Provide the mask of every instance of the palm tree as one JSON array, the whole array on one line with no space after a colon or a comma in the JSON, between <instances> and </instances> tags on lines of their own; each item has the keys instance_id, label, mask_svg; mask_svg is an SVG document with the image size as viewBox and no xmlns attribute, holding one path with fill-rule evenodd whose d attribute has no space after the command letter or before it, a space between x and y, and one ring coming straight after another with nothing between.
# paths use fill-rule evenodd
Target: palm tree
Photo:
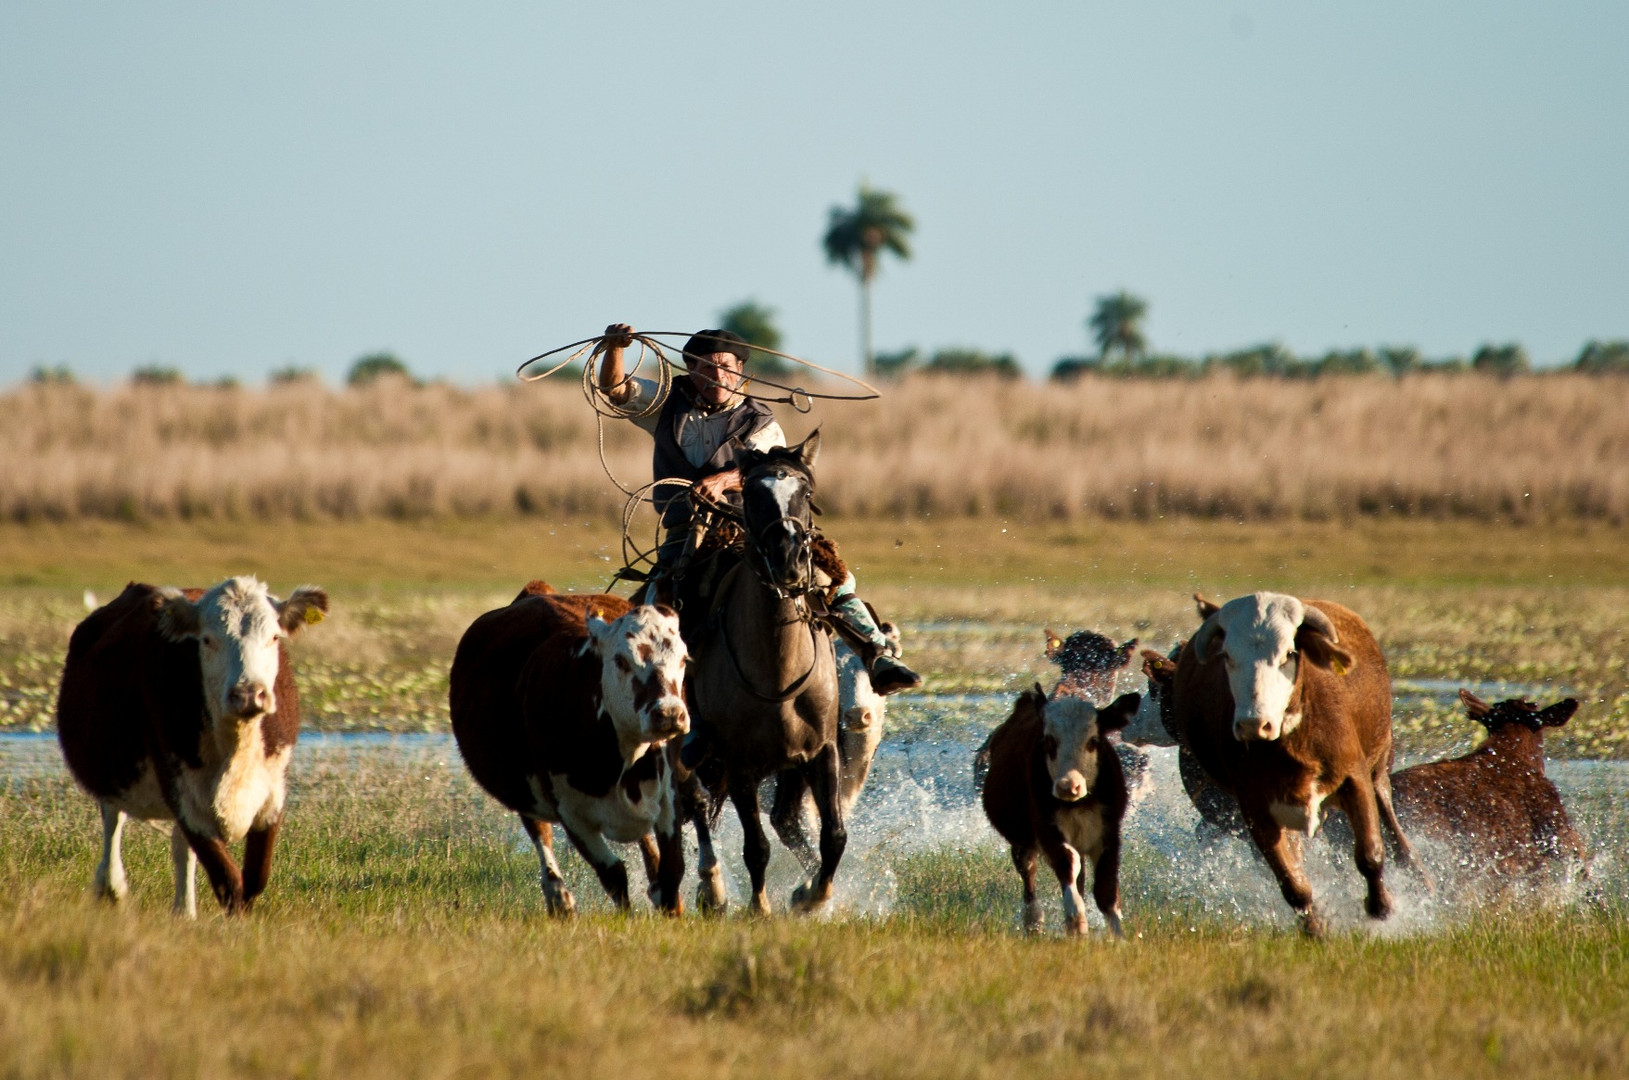
<instances>
[{"instance_id":1,"label":"palm tree","mask_svg":"<svg viewBox=\"0 0 1629 1080\"><path fill-rule=\"evenodd\" d=\"M870 283L876 274L881 254L889 251L905 261L912 257L907 240L914 227L914 219L897 205L897 197L891 193L875 190L862 182L858 191L857 204L851 208L835 206L830 210L828 227L823 240L828 262L843 265L856 274L861 288L861 339L864 370L869 375L874 373L871 327Z\"/></svg>"},{"instance_id":2,"label":"palm tree","mask_svg":"<svg viewBox=\"0 0 1629 1080\"><path fill-rule=\"evenodd\" d=\"M1141 356L1146 351L1146 343L1141 324L1147 312L1148 302L1123 290L1116 294L1097 297L1095 311L1088 320L1088 326L1100 348L1101 355L1106 360L1111 350L1118 349L1127 361Z\"/></svg>"}]
</instances>

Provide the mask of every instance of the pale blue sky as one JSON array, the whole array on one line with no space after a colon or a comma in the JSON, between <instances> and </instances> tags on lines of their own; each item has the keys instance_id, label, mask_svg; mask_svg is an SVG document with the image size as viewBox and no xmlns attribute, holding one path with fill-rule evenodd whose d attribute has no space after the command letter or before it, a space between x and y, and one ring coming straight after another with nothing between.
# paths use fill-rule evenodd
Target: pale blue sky
<instances>
[{"instance_id":1,"label":"pale blue sky","mask_svg":"<svg viewBox=\"0 0 1629 1080\"><path fill-rule=\"evenodd\" d=\"M875 288L878 348L962 346L1014 352L1033 373L1088 347L1084 322L1094 296L1125 287L1149 299L1152 346L1190 354L1278 339L1297 351L1410 342L1430 355L1467 354L1483 341L1521 340L1541 363L1572 359L1586 339L1629 337L1629 3L1119 3L530 4L97 2L4 0L0 15L0 385L46 363L104 381L157 361L201 379L229 373L252 382L286 363L315 367L334 380L359 353L390 348L419 373L486 382L532 354L624 319L646 329L695 329L746 297L776 308L789 350L849 368L858 354L854 280L826 263L818 243L831 205L851 199L860 177L896 193L918 220L913 262L888 264Z\"/></svg>"}]
</instances>

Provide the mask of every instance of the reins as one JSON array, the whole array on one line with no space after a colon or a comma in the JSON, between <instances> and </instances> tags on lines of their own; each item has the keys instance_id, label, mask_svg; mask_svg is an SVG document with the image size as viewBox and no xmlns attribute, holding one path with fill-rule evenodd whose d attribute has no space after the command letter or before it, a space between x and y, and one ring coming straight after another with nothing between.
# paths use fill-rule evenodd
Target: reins
<instances>
[{"instance_id":1,"label":"reins","mask_svg":"<svg viewBox=\"0 0 1629 1080\"><path fill-rule=\"evenodd\" d=\"M805 623L809 629L811 649L811 661L808 669L785 690L776 695L765 694L753 686L743 670L730 640L724 608L720 607L718 614L719 634L737 680L750 696L767 703L782 704L795 697L800 693L818 665L817 630L813 619L800 617L799 621Z\"/></svg>"},{"instance_id":2,"label":"reins","mask_svg":"<svg viewBox=\"0 0 1629 1080\"><path fill-rule=\"evenodd\" d=\"M749 549L756 559L747 560L748 568L761 585L773 592L780 601L793 603L799 621L808 625L812 655L808 669L789 686L776 694L766 694L753 685L743 669L730 638L725 605L726 591L736 588L739 571L722 583L714 601L715 619L724 650L739 684L753 698L771 704L782 704L800 694L818 665L817 623L807 603L808 593L814 588L812 558L813 524L793 515L782 515L774 520L761 523L755 528L748 528L744 508L738 519ZM770 564L761 544L763 536L769 529L786 524L798 539L800 561L803 571L801 589L785 587L773 580ZM811 489L814 479L805 470L796 469ZM750 481L750 477L743 477L743 485Z\"/></svg>"}]
</instances>

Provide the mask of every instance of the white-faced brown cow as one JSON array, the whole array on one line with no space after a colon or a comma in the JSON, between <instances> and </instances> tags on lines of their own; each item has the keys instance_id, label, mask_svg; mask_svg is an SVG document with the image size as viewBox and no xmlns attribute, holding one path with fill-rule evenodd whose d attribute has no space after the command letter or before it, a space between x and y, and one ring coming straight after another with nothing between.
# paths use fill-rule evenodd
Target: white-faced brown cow
<instances>
[{"instance_id":1,"label":"white-faced brown cow","mask_svg":"<svg viewBox=\"0 0 1629 1080\"><path fill-rule=\"evenodd\" d=\"M1393 812L1389 773L1392 757L1391 689L1384 656L1361 617L1338 603L1261 591L1217 607L1201 603L1202 626L1180 653L1172 682L1174 727L1206 773L1237 799L1244 821L1308 934L1320 935L1325 927L1304 869L1301 839L1317 833L1325 800L1333 799L1352 823L1357 865L1367 884L1366 911L1377 920L1388 916L1393 903L1383 879L1384 851L1380 823L1384 818L1406 860L1414 860Z\"/></svg>"},{"instance_id":2,"label":"white-faced brown cow","mask_svg":"<svg viewBox=\"0 0 1629 1080\"><path fill-rule=\"evenodd\" d=\"M990 737L990 764L982 793L983 808L994 829L1011 845L1011 857L1023 884L1023 922L1027 931L1039 930L1043 920L1035 885L1038 855L1044 855L1062 889L1065 931L1073 936L1087 933L1084 898L1086 863L1093 864L1092 896L1114 936L1122 936L1118 889L1121 825L1127 806L1126 782L1119 758L1107 742L1107 735L1124 727L1136 713L1141 698L1129 693L1100 709L1081 696L1062 694L1048 699L1039 686L1021 695L1009 717Z\"/></svg>"},{"instance_id":3,"label":"white-faced brown cow","mask_svg":"<svg viewBox=\"0 0 1629 1080\"><path fill-rule=\"evenodd\" d=\"M871 763L880 744L884 729L887 699L874 690L862 659L845 638L838 634L833 640L838 676L839 706L840 800L845 817L851 812L865 784ZM881 622L879 627L892 644L897 653L901 635L893 623ZM812 797L805 800L808 811L813 811Z\"/></svg>"},{"instance_id":4,"label":"white-faced brown cow","mask_svg":"<svg viewBox=\"0 0 1629 1080\"><path fill-rule=\"evenodd\" d=\"M1397 772L1391 778L1399 815L1410 829L1447 845L1463 868L1505 879L1532 878L1570 863L1583 867L1587 860L1586 846L1571 823L1554 783L1545 776L1543 730L1565 724L1579 706L1571 697L1542 709L1527 700L1505 700L1491 706L1466 690L1459 691L1468 716L1488 728L1488 737L1474 751L1454 759L1418 765Z\"/></svg>"},{"instance_id":5,"label":"white-faced brown cow","mask_svg":"<svg viewBox=\"0 0 1629 1080\"><path fill-rule=\"evenodd\" d=\"M174 822L171 844L177 912L196 917L195 870L201 862L216 898L229 914L246 911L268 883L274 844L283 815L286 775L300 724L298 695L284 640L328 611L328 597L321 589L303 585L281 602L253 577L233 577L204 592L130 583L118 597L83 620L71 635L57 708L59 738L69 770L100 805L104 845L95 876L95 893L116 902L128 893L120 840L127 818ZM246 843L241 871L227 847L240 841Z\"/></svg>"},{"instance_id":6,"label":"white-faced brown cow","mask_svg":"<svg viewBox=\"0 0 1629 1080\"><path fill-rule=\"evenodd\" d=\"M627 869L609 841L644 845L653 901L666 912L679 914L683 858L680 824L675 812L670 740L689 731L690 721L683 690L687 655L675 613L664 606L633 606L616 596L559 594L543 582L533 582L509 605L478 617L460 641L450 673L451 724L466 765L483 788L518 815L540 858L544 898L550 914L569 915L576 907L553 854L552 823L560 823L619 909L631 906Z\"/></svg>"}]
</instances>

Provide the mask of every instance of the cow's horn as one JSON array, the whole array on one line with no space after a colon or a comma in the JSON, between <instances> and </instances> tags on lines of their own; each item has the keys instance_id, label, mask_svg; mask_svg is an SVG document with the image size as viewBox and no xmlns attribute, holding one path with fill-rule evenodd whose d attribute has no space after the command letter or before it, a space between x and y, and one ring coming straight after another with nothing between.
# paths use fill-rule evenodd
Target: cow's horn
<instances>
[{"instance_id":1,"label":"cow's horn","mask_svg":"<svg viewBox=\"0 0 1629 1080\"><path fill-rule=\"evenodd\" d=\"M1335 627L1326 613L1310 605L1304 605L1303 624L1308 626L1327 639L1330 644L1338 644L1339 640Z\"/></svg>"}]
</instances>

